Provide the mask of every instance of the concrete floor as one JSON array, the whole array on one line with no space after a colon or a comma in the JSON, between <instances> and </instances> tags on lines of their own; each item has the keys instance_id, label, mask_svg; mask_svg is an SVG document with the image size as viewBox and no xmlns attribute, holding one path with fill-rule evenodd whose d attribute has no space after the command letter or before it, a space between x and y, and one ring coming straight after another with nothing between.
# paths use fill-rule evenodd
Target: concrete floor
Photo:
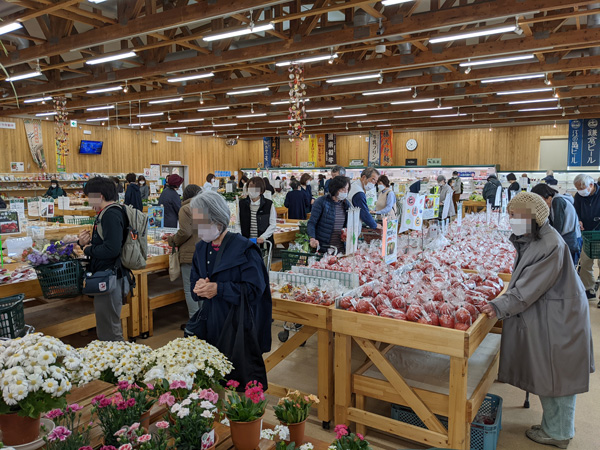
<instances>
[{"instance_id":1,"label":"concrete floor","mask_svg":"<svg viewBox=\"0 0 600 450\"><path fill-rule=\"evenodd\" d=\"M522 408L526 393L509 385L496 382L489 393L501 396L503 400L502 427L496 450L542 450L546 448L555 448L534 443L525 437L525 431L532 425L540 423L542 411L539 399L535 396L531 395L531 407L527 409ZM312 336L304 347L297 350L269 373L269 380L280 385L292 386L304 391L316 393L316 361L317 343L316 336ZM599 418L600 408L600 376L597 372L591 375L590 392L577 397L576 425L577 434L569 446L569 450L600 450L600 439L594 430ZM154 314L155 335L146 340L138 339L137 343L142 343L156 348L181 335L179 325L186 320L187 312L184 303L163 307ZM367 437L374 450L413 449L425 449L425 447L373 431L369 431ZM331 431L322 430L321 423L313 412L307 423L306 434L329 443L334 437L332 421ZM595 351L596 361L600 361L600 310L596 306L596 302L590 302L590 311L593 334L596 340ZM382 414L389 413L389 405L374 401L368 404L369 409ZM73 345L83 345L96 336L91 332L87 337L74 336L66 340ZM280 344L276 334L282 329L282 323L277 321L273 325L273 350ZM265 420L276 423L272 409L270 406ZM362 356L358 350L354 352L359 362ZM273 396L270 400L270 405L276 404L277 399Z\"/></svg>"}]
</instances>

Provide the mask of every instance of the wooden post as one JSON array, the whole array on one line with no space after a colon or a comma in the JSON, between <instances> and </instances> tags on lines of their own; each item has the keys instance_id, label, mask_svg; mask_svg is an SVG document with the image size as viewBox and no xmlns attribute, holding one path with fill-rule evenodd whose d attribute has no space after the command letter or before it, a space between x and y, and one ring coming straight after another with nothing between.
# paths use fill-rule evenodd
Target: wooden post
<instances>
[{"instance_id":1,"label":"wooden post","mask_svg":"<svg viewBox=\"0 0 600 450\"><path fill-rule=\"evenodd\" d=\"M450 357L449 409L448 426L449 448L460 450L470 450L470 422L467 417L467 385L468 359L465 357Z\"/></svg>"},{"instance_id":2,"label":"wooden post","mask_svg":"<svg viewBox=\"0 0 600 450\"><path fill-rule=\"evenodd\" d=\"M335 420L336 424L348 424L347 410L351 405L351 397L352 393L351 384L351 337L349 336L337 333L335 337Z\"/></svg>"},{"instance_id":3,"label":"wooden post","mask_svg":"<svg viewBox=\"0 0 600 450\"><path fill-rule=\"evenodd\" d=\"M317 334L318 340L318 396L320 400L318 411L318 416L321 421L326 422L330 422L333 417L334 374L333 371L333 343L332 332L324 329L319 329Z\"/></svg>"},{"instance_id":4,"label":"wooden post","mask_svg":"<svg viewBox=\"0 0 600 450\"><path fill-rule=\"evenodd\" d=\"M150 332L150 310L148 292L148 275L146 272L142 272L137 275L138 290L139 298L140 306L139 304L140 318L140 333L142 334Z\"/></svg>"}]
</instances>

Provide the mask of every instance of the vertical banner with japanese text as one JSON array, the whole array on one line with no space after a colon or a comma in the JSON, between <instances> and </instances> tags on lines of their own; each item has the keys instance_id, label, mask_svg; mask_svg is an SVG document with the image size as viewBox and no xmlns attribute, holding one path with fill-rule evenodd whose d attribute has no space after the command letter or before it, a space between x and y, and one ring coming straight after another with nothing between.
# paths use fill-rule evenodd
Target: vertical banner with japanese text
<instances>
[{"instance_id":1,"label":"vertical banner with japanese text","mask_svg":"<svg viewBox=\"0 0 600 450\"><path fill-rule=\"evenodd\" d=\"M280 146L280 137L274 137L273 139L272 137L271 163L272 167L280 167L281 163Z\"/></svg>"},{"instance_id":2,"label":"vertical banner with japanese text","mask_svg":"<svg viewBox=\"0 0 600 450\"><path fill-rule=\"evenodd\" d=\"M381 160L380 164L383 166L392 166L393 160L393 129L381 131L381 152Z\"/></svg>"},{"instance_id":3,"label":"vertical banner with japanese text","mask_svg":"<svg viewBox=\"0 0 600 450\"><path fill-rule=\"evenodd\" d=\"M596 167L600 166L600 146L598 140L598 119L583 119L583 133L582 166L592 166Z\"/></svg>"},{"instance_id":4,"label":"vertical banner with japanese text","mask_svg":"<svg viewBox=\"0 0 600 450\"><path fill-rule=\"evenodd\" d=\"M317 167L325 167L326 145L326 135L324 134L319 134L318 136L317 134L318 156Z\"/></svg>"},{"instance_id":5,"label":"vertical banner with japanese text","mask_svg":"<svg viewBox=\"0 0 600 450\"><path fill-rule=\"evenodd\" d=\"M582 121L578 120L570 120L569 123L568 148L568 166L581 166L582 158L582 149L583 145L582 132Z\"/></svg>"},{"instance_id":6,"label":"vertical banner with japanese text","mask_svg":"<svg viewBox=\"0 0 600 450\"><path fill-rule=\"evenodd\" d=\"M309 138L309 149L308 162L314 162L315 167L318 161L318 143L317 136L315 135L310 135Z\"/></svg>"},{"instance_id":7,"label":"vertical banner with japanese text","mask_svg":"<svg viewBox=\"0 0 600 450\"><path fill-rule=\"evenodd\" d=\"M42 131L41 120L23 119L27 139L32 157L39 169L47 170L47 166L44 154Z\"/></svg>"},{"instance_id":8,"label":"vertical banner with japanese text","mask_svg":"<svg viewBox=\"0 0 600 450\"><path fill-rule=\"evenodd\" d=\"M337 165L336 140L336 134L326 134L326 152L325 165Z\"/></svg>"},{"instance_id":9,"label":"vertical banner with japanese text","mask_svg":"<svg viewBox=\"0 0 600 450\"><path fill-rule=\"evenodd\" d=\"M264 165L264 168L267 168L271 167L272 142L273 138L269 137L264 137L263 140Z\"/></svg>"},{"instance_id":10,"label":"vertical banner with japanese text","mask_svg":"<svg viewBox=\"0 0 600 450\"><path fill-rule=\"evenodd\" d=\"M368 165L372 166L373 165L380 165L381 157L381 147L380 149L381 136L379 131L373 131L369 133L369 152Z\"/></svg>"}]
</instances>

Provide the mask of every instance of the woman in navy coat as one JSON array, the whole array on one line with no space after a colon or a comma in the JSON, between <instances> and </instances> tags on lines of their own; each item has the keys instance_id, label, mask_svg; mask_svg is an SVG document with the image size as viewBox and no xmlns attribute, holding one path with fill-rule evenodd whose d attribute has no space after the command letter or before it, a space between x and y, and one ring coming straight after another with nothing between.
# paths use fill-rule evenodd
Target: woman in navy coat
<instances>
[{"instance_id":1,"label":"woman in navy coat","mask_svg":"<svg viewBox=\"0 0 600 450\"><path fill-rule=\"evenodd\" d=\"M195 335L215 346L229 358L235 369L228 377L238 380L243 387L249 381L256 379L267 389L266 374L262 353L270 352L271 346L272 303L268 275L259 247L240 234L227 232L231 212L222 195L212 191L205 191L192 199L190 206L194 223L197 227L200 240L196 246L190 278L193 300L203 301L202 309L195 314L186 327L186 335ZM245 347L242 351L230 353L231 348L218 348L222 342L230 342L235 330L230 328L229 314L239 311L242 306L245 310L244 323L246 331L251 330L253 335L244 343ZM242 305L241 301L243 294L248 302Z\"/></svg>"},{"instance_id":2,"label":"woman in navy coat","mask_svg":"<svg viewBox=\"0 0 600 450\"><path fill-rule=\"evenodd\" d=\"M297 181L293 181L289 184L292 190L287 193L285 198L284 205L288 210L288 218L298 220L306 220L307 212L309 209L310 205L307 194L300 189L300 185Z\"/></svg>"}]
</instances>

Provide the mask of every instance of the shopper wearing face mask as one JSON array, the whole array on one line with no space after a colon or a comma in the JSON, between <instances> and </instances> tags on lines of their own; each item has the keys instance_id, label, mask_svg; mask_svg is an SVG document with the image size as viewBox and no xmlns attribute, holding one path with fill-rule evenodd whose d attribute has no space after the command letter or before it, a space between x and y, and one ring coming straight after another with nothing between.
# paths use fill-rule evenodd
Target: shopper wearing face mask
<instances>
[{"instance_id":1,"label":"shopper wearing face mask","mask_svg":"<svg viewBox=\"0 0 600 450\"><path fill-rule=\"evenodd\" d=\"M378 180L378 192L379 190L378 199L376 205L376 209L375 213L379 215L386 215L392 219L396 219L397 207L396 198L395 194L391 188L389 179L386 175L381 175Z\"/></svg>"},{"instance_id":2,"label":"shopper wearing face mask","mask_svg":"<svg viewBox=\"0 0 600 450\"><path fill-rule=\"evenodd\" d=\"M140 189L140 192L142 200L148 200L150 193L150 187L149 187L145 178L143 175L139 175L137 181L138 184Z\"/></svg>"},{"instance_id":3,"label":"shopper wearing face mask","mask_svg":"<svg viewBox=\"0 0 600 450\"><path fill-rule=\"evenodd\" d=\"M444 219L448 217L452 217L456 215L456 213L452 199L453 191L451 187L447 184L445 176L440 175L437 177L437 181L439 188L439 194L440 198L439 209L439 217ZM447 217L443 217L444 208L447 203L448 205L447 212L448 210Z\"/></svg>"},{"instance_id":4,"label":"shopper wearing face mask","mask_svg":"<svg viewBox=\"0 0 600 450\"><path fill-rule=\"evenodd\" d=\"M194 197L190 204L193 220L198 229L199 241L195 249L190 280L192 287L192 298L196 301L203 301L203 306L188 323L185 331L186 335L194 335L217 347L232 363L235 369L228 375L228 379L236 379L242 387L249 381L256 379L267 389L266 373L262 354L271 350L271 328L272 304L268 274L259 247L240 234L227 232L230 219L230 210L224 198L216 192L206 191ZM243 339L235 341L237 348L230 346L233 337L238 335L241 326L245 328L241 331ZM240 321L232 324L232 319L241 317Z\"/></svg>"},{"instance_id":5,"label":"shopper wearing face mask","mask_svg":"<svg viewBox=\"0 0 600 450\"><path fill-rule=\"evenodd\" d=\"M600 221L595 219L600 217L600 185L596 184L591 176L584 174L578 174L574 180L574 185L577 190L574 199L574 206L579 220L579 224L582 231L600 231ZM585 251L580 255L580 269L579 273L582 281L586 289L586 294L589 300L596 299L596 292L595 288L596 280L594 273L594 260L589 258ZM597 306L600 307L600 301Z\"/></svg>"},{"instance_id":6,"label":"shopper wearing face mask","mask_svg":"<svg viewBox=\"0 0 600 450\"><path fill-rule=\"evenodd\" d=\"M348 193L350 186L350 179L343 176L337 176L330 181L329 186L329 192L315 201L310 218L307 225L307 233L310 238L310 246L324 252L330 247L334 247L340 252L344 252L345 244L342 240L342 229L346 227L347 223L347 212L351 205L347 200Z\"/></svg>"},{"instance_id":7,"label":"shopper wearing face mask","mask_svg":"<svg viewBox=\"0 0 600 450\"><path fill-rule=\"evenodd\" d=\"M571 261L570 249L560 235L548 222L549 208L540 195L530 193L519 193L508 204L510 223L513 233L510 238L517 252L513 274L506 292L483 307L481 311L491 317L503 320L498 380L540 396L543 413L541 424L532 426L525 434L528 438L538 443L566 449L575 433L574 427L576 395L589 391L590 373L594 372L594 365L589 311L584 288Z\"/></svg>"},{"instance_id":8,"label":"shopper wearing face mask","mask_svg":"<svg viewBox=\"0 0 600 450\"><path fill-rule=\"evenodd\" d=\"M250 239L256 239L257 244L262 244L265 240L269 240L273 243L272 235L276 230L276 211L272 201L264 197L265 187L264 180L259 177L252 177L248 183L248 196L239 202L241 235Z\"/></svg>"},{"instance_id":9,"label":"shopper wearing face mask","mask_svg":"<svg viewBox=\"0 0 600 450\"><path fill-rule=\"evenodd\" d=\"M366 196L366 192L375 189L376 184L380 174L374 167L368 167L362 171L360 179L353 182L348 197L348 199L353 206L360 208L360 217L364 225L365 226L372 229L380 229L382 225L378 225L371 215L367 203Z\"/></svg>"},{"instance_id":10,"label":"shopper wearing face mask","mask_svg":"<svg viewBox=\"0 0 600 450\"><path fill-rule=\"evenodd\" d=\"M51 198L56 199L59 197L67 196L67 193L60 187L58 182L56 179L52 179L51 182L50 186L44 195L46 197L53 197Z\"/></svg>"}]
</instances>

